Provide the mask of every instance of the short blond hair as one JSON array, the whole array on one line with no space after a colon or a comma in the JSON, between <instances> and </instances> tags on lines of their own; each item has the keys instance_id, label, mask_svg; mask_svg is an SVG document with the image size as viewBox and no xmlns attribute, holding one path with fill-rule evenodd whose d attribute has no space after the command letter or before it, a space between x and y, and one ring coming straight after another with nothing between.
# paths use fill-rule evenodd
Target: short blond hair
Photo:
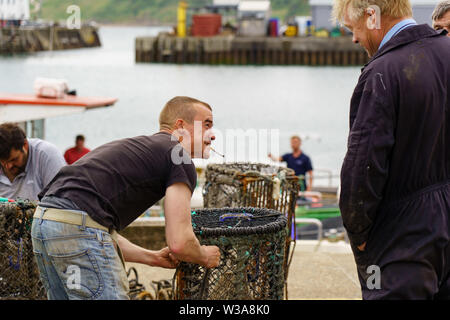
<instances>
[{"instance_id":1,"label":"short blond hair","mask_svg":"<svg viewBox=\"0 0 450 320\"><path fill-rule=\"evenodd\" d=\"M169 130L173 129L173 127L177 119L181 119L189 123L193 123L195 116L197 112L195 108L196 105L201 105L207 108L212 111L212 109L210 105L202 101L192 98L184 96L177 96L167 102L160 114L159 118L160 130L164 129Z\"/></svg>"},{"instance_id":2,"label":"short blond hair","mask_svg":"<svg viewBox=\"0 0 450 320\"><path fill-rule=\"evenodd\" d=\"M342 23L348 6L350 5L352 10L349 10L349 18L353 21L357 21L363 17L367 9L372 6L378 6L380 9L381 16L389 16L393 18L412 17L412 8L410 0L394 0L396 1L388 0L334 0L332 16L333 16L334 21Z\"/></svg>"}]
</instances>

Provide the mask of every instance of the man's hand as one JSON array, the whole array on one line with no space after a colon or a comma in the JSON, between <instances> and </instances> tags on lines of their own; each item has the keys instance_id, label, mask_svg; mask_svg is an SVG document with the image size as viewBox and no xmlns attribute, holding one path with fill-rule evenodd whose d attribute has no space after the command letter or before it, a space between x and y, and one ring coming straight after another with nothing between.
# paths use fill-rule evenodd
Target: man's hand
<instances>
[{"instance_id":1,"label":"man's hand","mask_svg":"<svg viewBox=\"0 0 450 320\"><path fill-rule=\"evenodd\" d=\"M280 162L283 160L282 157L278 157L278 158L273 155L270 153L269 152L268 156L272 161L277 162L277 161Z\"/></svg>"},{"instance_id":2,"label":"man's hand","mask_svg":"<svg viewBox=\"0 0 450 320\"><path fill-rule=\"evenodd\" d=\"M157 251L148 250L144 248L138 246L132 243L121 235L118 235L119 246L122 251L125 261L128 262L138 263L153 266L167 268L176 268L179 262L170 252L169 248L165 248L161 250Z\"/></svg>"},{"instance_id":3,"label":"man's hand","mask_svg":"<svg viewBox=\"0 0 450 320\"><path fill-rule=\"evenodd\" d=\"M220 262L220 256L221 258L220 249L216 246L202 246L203 255L207 258L205 259L206 263L203 266L207 268L214 268L218 266Z\"/></svg>"},{"instance_id":4,"label":"man's hand","mask_svg":"<svg viewBox=\"0 0 450 320\"><path fill-rule=\"evenodd\" d=\"M358 250L362 252L365 251L366 243L365 241L362 245L358 246Z\"/></svg>"},{"instance_id":5,"label":"man's hand","mask_svg":"<svg viewBox=\"0 0 450 320\"><path fill-rule=\"evenodd\" d=\"M179 262L170 252L169 248L167 247L157 251L153 252L153 257L154 261L152 262L152 266L160 267L164 268L173 269L177 267L178 266Z\"/></svg>"}]
</instances>

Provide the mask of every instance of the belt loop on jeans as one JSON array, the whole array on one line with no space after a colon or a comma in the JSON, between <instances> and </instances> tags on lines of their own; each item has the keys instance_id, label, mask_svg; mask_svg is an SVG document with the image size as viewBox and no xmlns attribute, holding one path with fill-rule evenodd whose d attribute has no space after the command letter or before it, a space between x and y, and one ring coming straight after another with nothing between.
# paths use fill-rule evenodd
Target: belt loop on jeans
<instances>
[{"instance_id":1,"label":"belt loop on jeans","mask_svg":"<svg viewBox=\"0 0 450 320\"><path fill-rule=\"evenodd\" d=\"M86 216L87 214L83 212L82 215L82 219L81 230L84 231L86 230Z\"/></svg>"},{"instance_id":2,"label":"belt loop on jeans","mask_svg":"<svg viewBox=\"0 0 450 320\"><path fill-rule=\"evenodd\" d=\"M43 217L47 208L40 208L41 210L39 225L41 225L43 221Z\"/></svg>"}]
</instances>

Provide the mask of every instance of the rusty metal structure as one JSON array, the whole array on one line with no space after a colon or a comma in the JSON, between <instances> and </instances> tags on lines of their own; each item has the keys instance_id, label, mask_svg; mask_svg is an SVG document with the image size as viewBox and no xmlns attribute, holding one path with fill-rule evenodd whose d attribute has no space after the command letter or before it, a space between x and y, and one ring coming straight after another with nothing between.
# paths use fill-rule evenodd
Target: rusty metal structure
<instances>
[{"instance_id":1,"label":"rusty metal structure","mask_svg":"<svg viewBox=\"0 0 450 320\"><path fill-rule=\"evenodd\" d=\"M296 232L295 225L295 208L299 190L299 179L293 170L286 168L264 164L254 163L228 163L224 164L208 164L205 174L206 181L203 190L204 206L206 208L239 207L248 207L273 209L284 214L287 220L288 233L286 237L284 269L285 279L285 293L286 299L288 294L287 289L287 280L289 268L295 247Z\"/></svg>"}]
</instances>

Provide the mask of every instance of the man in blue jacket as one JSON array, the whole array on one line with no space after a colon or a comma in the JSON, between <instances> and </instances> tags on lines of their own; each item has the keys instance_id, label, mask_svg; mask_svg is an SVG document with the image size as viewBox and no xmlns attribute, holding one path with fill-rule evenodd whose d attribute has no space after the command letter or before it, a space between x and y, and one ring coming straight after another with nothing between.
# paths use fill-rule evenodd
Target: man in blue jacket
<instances>
[{"instance_id":1,"label":"man in blue jacket","mask_svg":"<svg viewBox=\"0 0 450 320\"><path fill-rule=\"evenodd\" d=\"M412 10L409 0L390 2L378 0L336 0L333 15L353 32L353 41L363 46L371 59L364 67L351 101L350 114L350 134L348 140L348 150L342 167L340 206L344 223L354 252L364 299L450 299L450 58L450 41L444 30L437 32L427 25L418 25L412 18Z\"/></svg>"}]
</instances>

